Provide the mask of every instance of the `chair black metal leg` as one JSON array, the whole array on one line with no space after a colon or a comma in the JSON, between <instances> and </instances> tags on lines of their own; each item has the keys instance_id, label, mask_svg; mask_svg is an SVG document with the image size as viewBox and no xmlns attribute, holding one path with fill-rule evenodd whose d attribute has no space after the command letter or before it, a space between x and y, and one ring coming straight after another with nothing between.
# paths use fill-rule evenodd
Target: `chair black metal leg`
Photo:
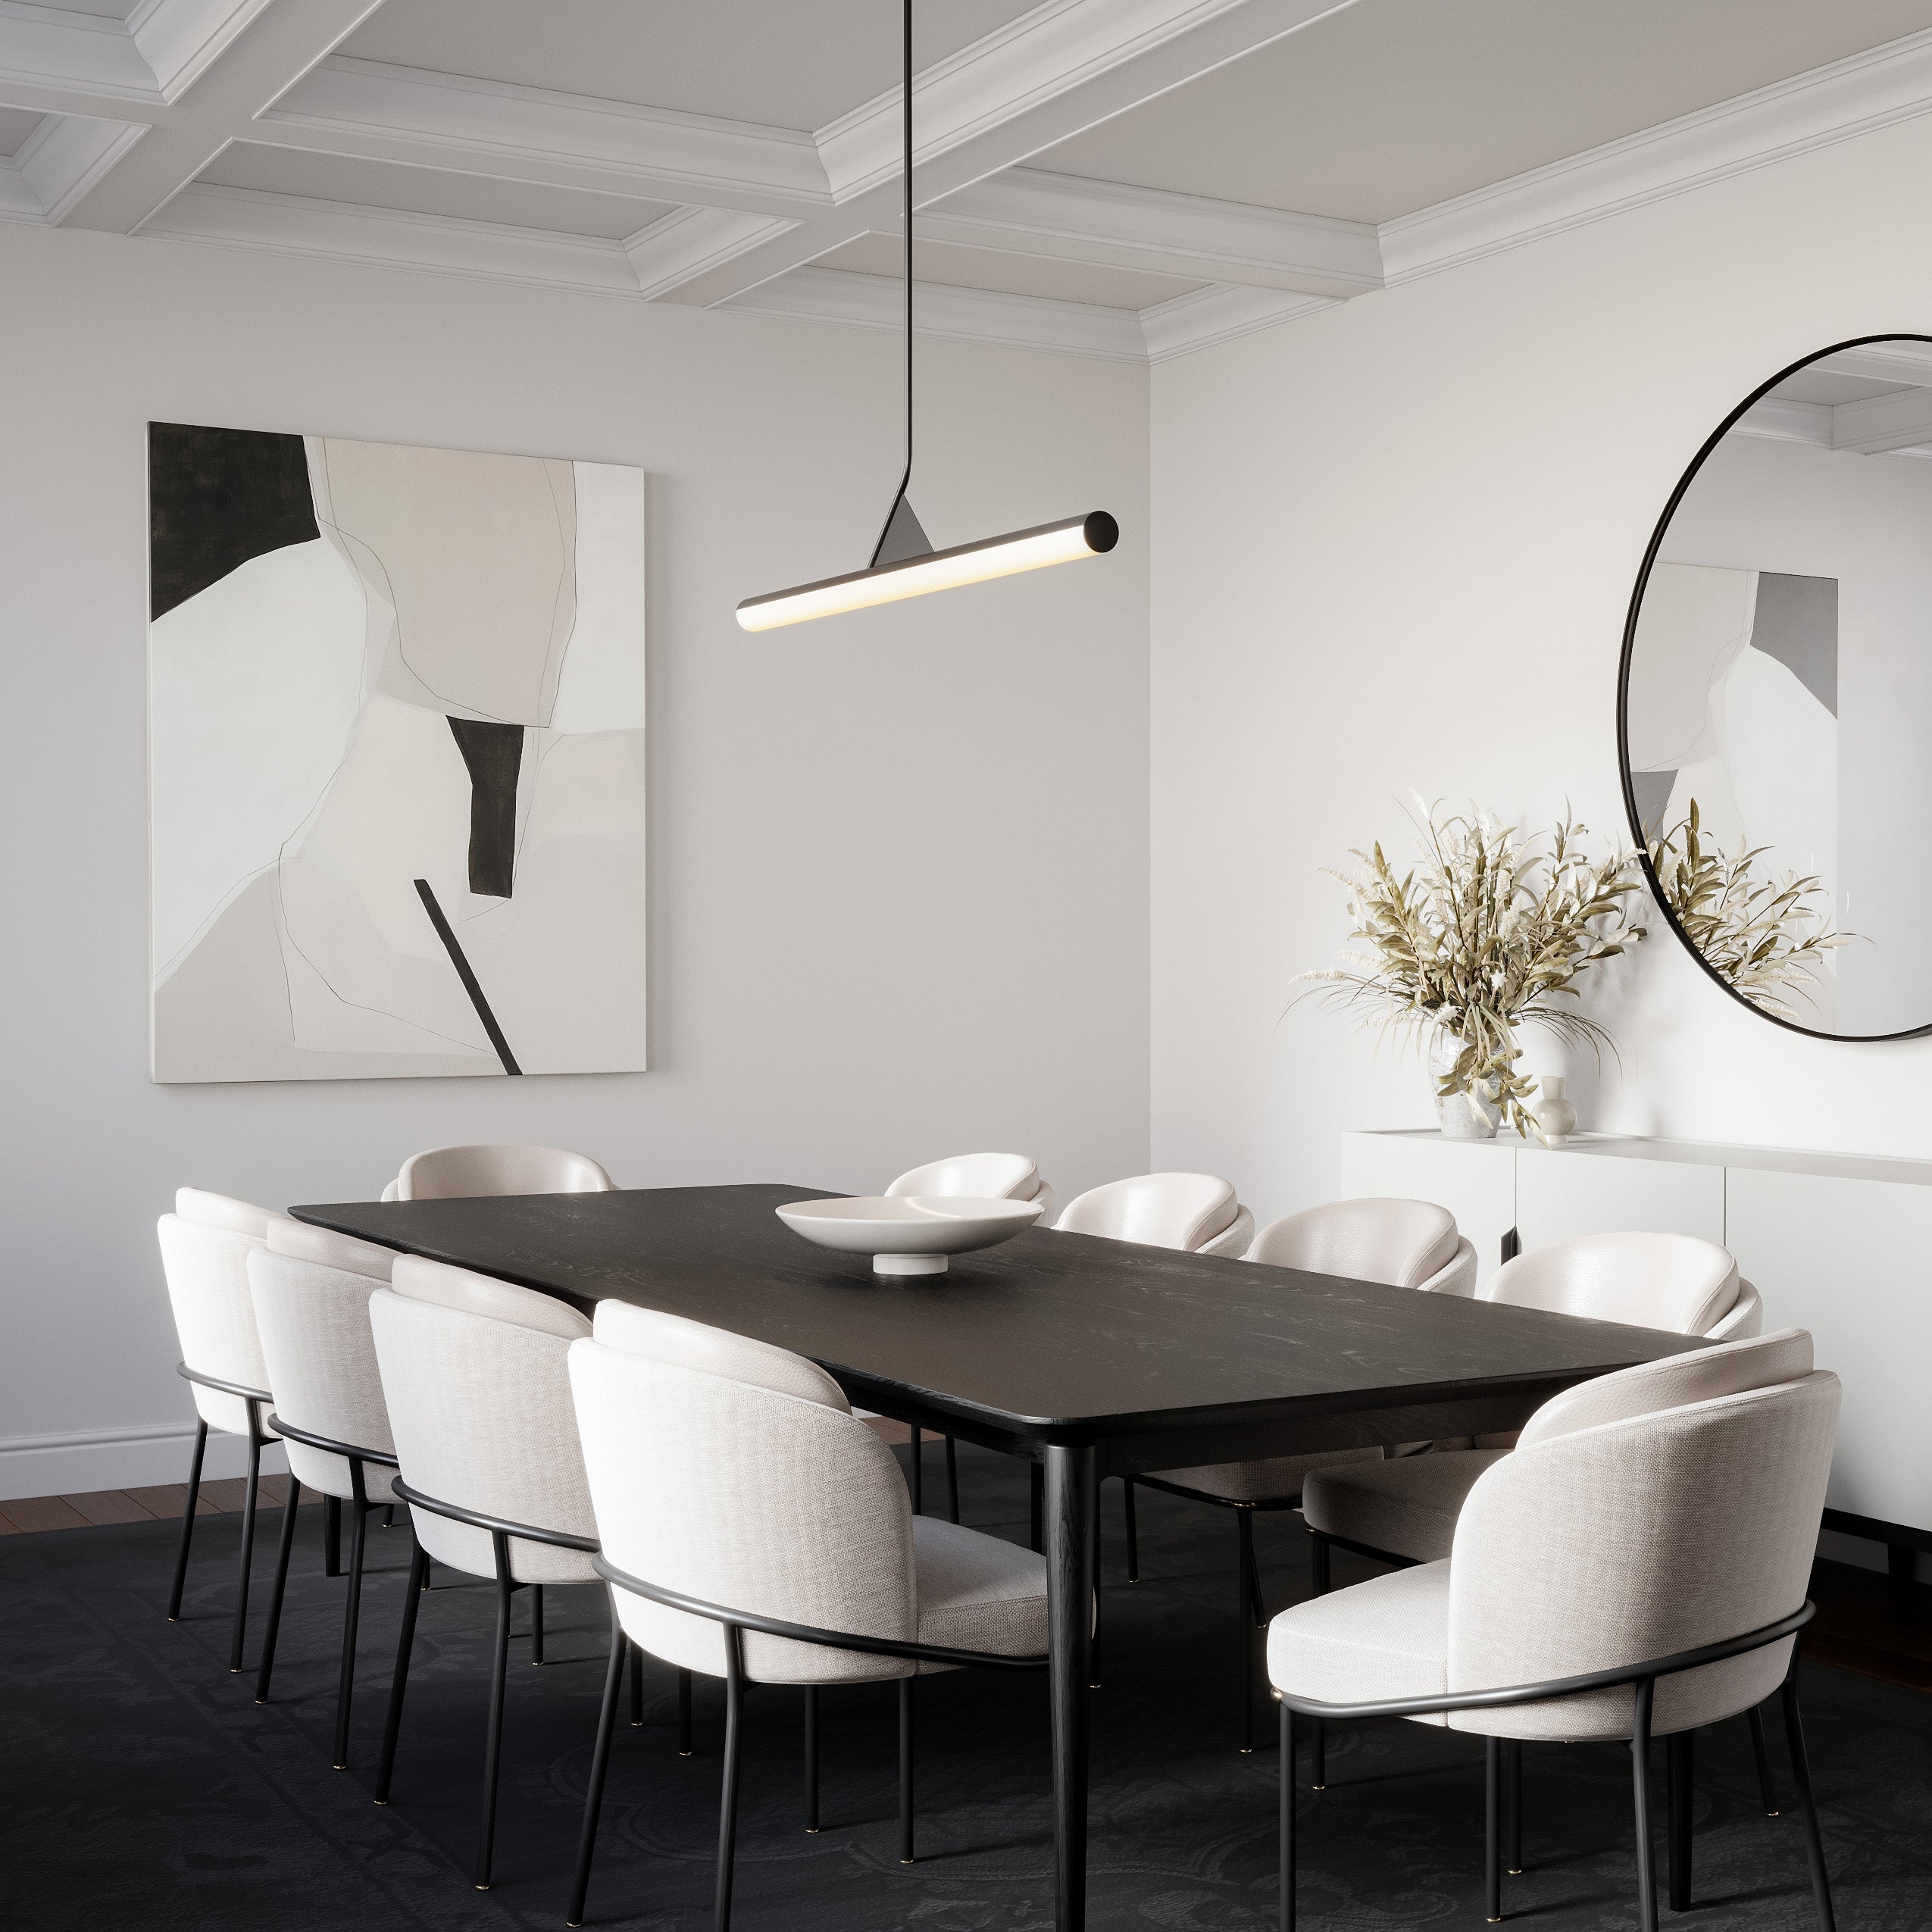
<instances>
[{"instance_id":1,"label":"chair black metal leg","mask_svg":"<svg viewBox=\"0 0 1932 1932\"><path fill-rule=\"evenodd\" d=\"M383 1740L374 1792L374 1802L380 1805L388 1802L417 1617L429 1563L428 1555L418 1543L413 1551L409 1576L405 1590L397 1655L385 1724Z\"/></svg>"},{"instance_id":2,"label":"chair black metal leg","mask_svg":"<svg viewBox=\"0 0 1932 1932\"><path fill-rule=\"evenodd\" d=\"M1268 1622L1261 1587L1258 1559L1252 1530L1253 1512L1248 1512L1250 1524L1249 1575L1252 1617L1256 1629L1265 1630Z\"/></svg>"},{"instance_id":3,"label":"chair black metal leg","mask_svg":"<svg viewBox=\"0 0 1932 1932\"><path fill-rule=\"evenodd\" d=\"M627 1641L614 1614L611 1650L589 1779L575 1877L566 1924L573 1927L582 1925L602 1801L615 1723L617 1701L623 1680Z\"/></svg>"},{"instance_id":4,"label":"chair black metal leg","mask_svg":"<svg viewBox=\"0 0 1932 1932\"><path fill-rule=\"evenodd\" d=\"M1502 1740L1491 1736L1485 1740L1485 1856L1486 1917L1488 1923L1496 1924L1502 1921Z\"/></svg>"},{"instance_id":5,"label":"chair black metal leg","mask_svg":"<svg viewBox=\"0 0 1932 1932\"><path fill-rule=\"evenodd\" d=\"M1089 1588L1092 1606L1092 1630L1089 1659L1089 1688L1094 1690L1102 1687L1102 1669L1103 1611L1101 1586L1101 1483L1096 1481L1093 1487L1090 1537Z\"/></svg>"},{"instance_id":6,"label":"chair black metal leg","mask_svg":"<svg viewBox=\"0 0 1932 1932\"><path fill-rule=\"evenodd\" d=\"M1670 1910L1677 1913L1690 1910L1692 1891L1692 1828L1694 1793L1694 1731L1676 1732L1666 1740L1668 1898Z\"/></svg>"},{"instance_id":7,"label":"chair black metal leg","mask_svg":"<svg viewBox=\"0 0 1932 1932\"><path fill-rule=\"evenodd\" d=\"M949 1520L956 1525L961 1521L957 1460L957 1443L953 1436L947 1435L943 1438Z\"/></svg>"},{"instance_id":8,"label":"chair black metal leg","mask_svg":"<svg viewBox=\"0 0 1932 1932\"><path fill-rule=\"evenodd\" d=\"M509 1646L514 1587L504 1537L497 1535L497 1613L483 1769L483 1789L474 1887L480 1890L491 1888L491 1866L501 1751L502 1718Z\"/></svg>"},{"instance_id":9,"label":"chair black metal leg","mask_svg":"<svg viewBox=\"0 0 1932 1932\"><path fill-rule=\"evenodd\" d=\"M819 1797L818 1693L817 1686L806 1686L804 1693L804 1718L805 1763L805 1831L808 1835L819 1834Z\"/></svg>"},{"instance_id":10,"label":"chair black metal leg","mask_svg":"<svg viewBox=\"0 0 1932 1932\"><path fill-rule=\"evenodd\" d=\"M532 1611L531 1662L533 1667L540 1667L544 1662L544 1618L545 1603L543 1585L531 1585Z\"/></svg>"},{"instance_id":11,"label":"chair black metal leg","mask_svg":"<svg viewBox=\"0 0 1932 1932\"><path fill-rule=\"evenodd\" d=\"M198 1418L194 1447L192 1453L183 1527L167 1612L167 1621L178 1622L195 1515L208 1429L206 1421Z\"/></svg>"},{"instance_id":12,"label":"chair black metal leg","mask_svg":"<svg viewBox=\"0 0 1932 1932\"><path fill-rule=\"evenodd\" d=\"M1319 1596L1329 1593L1332 1587L1330 1540L1320 1531L1311 1530L1311 1557L1313 1593Z\"/></svg>"},{"instance_id":13,"label":"chair black metal leg","mask_svg":"<svg viewBox=\"0 0 1932 1932\"><path fill-rule=\"evenodd\" d=\"M1326 1720L1319 1718L1311 1719L1311 1783L1312 1790L1321 1790L1327 1789L1325 1765Z\"/></svg>"},{"instance_id":14,"label":"chair black metal leg","mask_svg":"<svg viewBox=\"0 0 1932 1932\"><path fill-rule=\"evenodd\" d=\"M1251 1510L1237 1508L1233 1512L1237 1526L1237 1613L1236 1622L1240 1649L1240 1670L1241 1705L1239 1749L1243 1755L1252 1754L1254 1743L1253 1714L1254 1636L1250 1621L1250 1609L1254 1594L1253 1574L1255 1565Z\"/></svg>"},{"instance_id":15,"label":"chair black metal leg","mask_svg":"<svg viewBox=\"0 0 1932 1932\"><path fill-rule=\"evenodd\" d=\"M1123 1478L1124 1502L1128 1581L1137 1583L1140 1580L1137 1540L1136 1503L1136 1485L1133 1477Z\"/></svg>"},{"instance_id":16,"label":"chair black metal leg","mask_svg":"<svg viewBox=\"0 0 1932 1932\"><path fill-rule=\"evenodd\" d=\"M1796 1674L1797 1658L1795 1643L1793 1664L1780 1693L1787 1737L1821 1932L1835 1932L1835 1921L1801 1721Z\"/></svg>"},{"instance_id":17,"label":"chair black metal leg","mask_svg":"<svg viewBox=\"0 0 1932 1932\"><path fill-rule=\"evenodd\" d=\"M260 1474L260 1456L262 1440L258 1430L258 1405L251 1400L247 1405L250 1423L246 1492L244 1502L239 1576L231 1646L230 1672L238 1674L243 1668L243 1655Z\"/></svg>"},{"instance_id":18,"label":"chair black metal leg","mask_svg":"<svg viewBox=\"0 0 1932 1932\"><path fill-rule=\"evenodd\" d=\"M689 1670L680 1669L677 1687L680 1730L679 1755L689 1758L694 1752L692 1707L692 1678Z\"/></svg>"},{"instance_id":19,"label":"chair black metal leg","mask_svg":"<svg viewBox=\"0 0 1932 1932\"><path fill-rule=\"evenodd\" d=\"M341 1574L341 1499L330 1495L324 1499L324 1574L332 1579Z\"/></svg>"},{"instance_id":20,"label":"chair black metal leg","mask_svg":"<svg viewBox=\"0 0 1932 1932\"><path fill-rule=\"evenodd\" d=\"M1752 1707L1747 1716L1765 1815L1774 1818L1780 1815L1780 1807L1768 1749L1762 1712L1762 1705Z\"/></svg>"},{"instance_id":21,"label":"chair black metal leg","mask_svg":"<svg viewBox=\"0 0 1932 1932\"><path fill-rule=\"evenodd\" d=\"M291 1474L277 1551L277 1555L255 1699L259 1705L269 1702L269 1691L289 1562L300 1502L301 1484Z\"/></svg>"},{"instance_id":22,"label":"chair black metal leg","mask_svg":"<svg viewBox=\"0 0 1932 1932\"><path fill-rule=\"evenodd\" d=\"M629 1658L630 1721L632 1727L642 1727L645 1723L643 1691L642 1654L639 1647L633 1644L628 1646ZM613 1621L616 1621L614 1606Z\"/></svg>"},{"instance_id":23,"label":"chair black metal leg","mask_svg":"<svg viewBox=\"0 0 1932 1932\"><path fill-rule=\"evenodd\" d=\"M912 1513L916 1516L923 1513L923 1432L918 1426L910 1428L910 1453L909 1478Z\"/></svg>"},{"instance_id":24,"label":"chair black metal leg","mask_svg":"<svg viewBox=\"0 0 1932 1932\"><path fill-rule=\"evenodd\" d=\"M1651 1719L1654 1696L1654 1680L1643 1680L1636 1686L1634 1720L1631 1744L1633 1796L1637 1833L1637 1859L1641 1932L1658 1932L1658 1915L1652 1844L1650 1834L1649 1758Z\"/></svg>"},{"instance_id":25,"label":"chair black metal leg","mask_svg":"<svg viewBox=\"0 0 1932 1932\"><path fill-rule=\"evenodd\" d=\"M1524 1869L1522 1848L1522 1742L1519 1740L1509 1740L1505 1743L1505 1771L1506 1780L1505 1793L1505 1869L1508 1875L1521 1875Z\"/></svg>"},{"instance_id":26,"label":"chair black metal leg","mask_svg":"<svg viewBox=\"0 0 1932 1932\"><path fill-rule=\"evenodd\" d=\"M1295 1932L1296 1885L1295 1820L1295 1714L1285 1702L1280 1706L1278 1798L1279 1932Z\"/></svg>"},{"instance_id":27,"label":"chair black metal leg","mask_svg":"<svg viewBox=\"0 0 1932 1932\"><path fill-rule=\"evenodd\" d=\"M741 1633L735 1625L724 1627L727 1655L727 1708L713 1932L729 1932L732 1899L743 1696Z\"/></svg>"},{"instance_id":28,"label":"chair black metal leg","mask_svg":"<svg viewBox=\"0 0 1932 1932\"><path fill-rule=\"evenodd\" d=\"M384 1506L382 1527L386 1530L393 1527L395 1518L395 1505L392 1503Z\"/></svg>"},{"instance_id":29,"label":"chair black metal leg","mask_svg":"<svg viewBox=\"0 0 1932 1932\"><path fill-rule=\"evenodd\" d=\"M914 1775L913 1677L907 1677L899 1680L899 1858L902 1865L914 1864Z\"/></svg>"},{"instance_id":30,"label":"chair black metal leg","mask_svg":"<svg viewBox=\"0 0 1932 1932\"><path fill-rule=\"evenodd\" d=\"M1043 1551L1044 1468L1039 1462L1029 1463L1030 1511L1030 1547L1037 1554Z\"/></svg>"},{"instance_id":31,"label":"chair black metal leg","mask_svg":"<svg viewBox=\"0 0 1932 1932\"><path fill-rule=\"evenodd\" d=\"M339 1671L333 1765L337 1770L348 1769L348 1746L369 1506L365 1494L362 1465L352 1460L352 1512L350 1565L345 1611L342 1653Z\"/></svg>"}]
</instances>

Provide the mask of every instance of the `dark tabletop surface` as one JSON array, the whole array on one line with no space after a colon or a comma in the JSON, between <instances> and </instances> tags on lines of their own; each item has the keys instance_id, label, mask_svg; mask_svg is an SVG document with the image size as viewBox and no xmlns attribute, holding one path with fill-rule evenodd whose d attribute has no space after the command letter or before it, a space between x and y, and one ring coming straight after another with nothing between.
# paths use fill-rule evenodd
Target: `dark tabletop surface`
<instances>
[{"instance_id":1,"label":"dark tabletop surface","mask_svg":"<svg viewBox=\"0 0 1932 1932\"><path fill-rule=\"evenodd\" d=\"M755 1185L294 1207L295 1218L554 1293L588 1312L599 1299L617 1299L705 1321L806 1355L839 1375L864 1402L868 1386L938 1396L962 1415L1060 1430L1280 1409L1326 1414L1508 1391L1542 1394L1599 1373L1703 1346L1693 1337L1036 1228L996 1248L953 1258L947 1274L886 1283L872 1276L869 1257L821 1250L790 1231L772 1211L780 1202L830 1196L801 1186Z\"/></svg>"}]
</instances>

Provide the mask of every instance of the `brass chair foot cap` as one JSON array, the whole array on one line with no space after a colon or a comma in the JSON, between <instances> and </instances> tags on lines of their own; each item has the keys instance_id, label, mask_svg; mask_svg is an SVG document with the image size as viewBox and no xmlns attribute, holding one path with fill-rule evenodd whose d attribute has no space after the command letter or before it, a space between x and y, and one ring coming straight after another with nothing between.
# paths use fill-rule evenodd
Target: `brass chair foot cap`
<instances>
[{"instance_id":1,"label":"brass chair foot cap","mask_svg":"<svg viewBox=\"0 0 1932 1932\"><path fill-rule=\"evenodd\" d=\"M902 1859L899 1862L902 1865L909 1867L915 1862L913 1859Z\"/></svg>"},{"instance_id":2,"label":"brass chair foot cap","mask_svg":"<svg viewBox=\"0 0 1932 1932\"><path fill-rule=\"evenodd\" d=\"M691 1750L680 1750L678 1754L681 1758L689 1758L696 1754Z\"/></svg>"},{"instance_id":3,"label":"brass chair foot cap","mask_svg":"<svg viewBox=\"0 0 1932 1932\"><path fill-rule=\"evenodd\" d=\"M389 1801L386 1799L378 1799L371 1801L378 1806L386 1806Z\"/></svg>"},{"instance_id":4,"label":"brass chair foot cap","mask_svg":"<svg viewBox=\"0 0 1932 1932\"><path fill-rule=\"evenodd\" d=\"M1768 1811L1765 1815L1771 1818L1776 1818L1782 1815L1779 1811Z\"/></svg>"},{"instance_id":5,"label":"brass chair foot cap","mask_svg":"<svg viewBox=\"0 0 1932 1932\"><path fill-rule=\"evenodd\" d=\"M258 1697L253 1700L257 1707L266 1707L269 1702L268 1699Z\"/></svg>"},{"instance_id":6,"label":"brass chair foot cap","mask_svg":"<svg viewBox=\"0 0 1932 1932\"><path fill-rule=\"evenodd\" d=\"M472 1888L480 1892L486 1891L492 1888L488 1884L478 1884L474 1885Z\"/></svg>"},{"instance_id":7,"label":"brass chair foot cap","mask_svg":"<svg viewBox=\"0 0 1932 1932\"><path fill-rule=\"evenodd\" d=\"M242 1667L239 1665L230 1667L230 1674L242 1674Z\"/></svg>"},{"instance_id":8,"label":"brass chair foot cap","mask_svg":"<svg viewBox=\"0 0 1932 1932\"><path fill-rule=\"evenodd\" d=\"M806 1835L821 1835L821 1828L815 1827L805 1828Z\"/></svg>"},{"instance_id":9,"label":"brass chair foot cap","mask_svg":"<svg viewBox=\"0 0 1932 1932\"><path fill-rule=\"evenodd\" d=\"M1253 1746L1249 1746L1239 1748L1239 1755L1252 1755Z\"/></svg>"},{"instance_id":10,"label":"brass chair foot cap","mask_svg":"<svg viewBox=\"0 0 1932 1932\"><path fill-rule=\"evenodd\" d=\"M1315 1784L1311 1785L1310 1788L1313 1790L1318 1791L1324 1790L1327 1788L1325 1784Z\"/></svg>"},{"instance_id":11,"label":"brass chair foot cap","mask_svg":"<svg viewBox=\"0 0 1932 1932\"><path fill-rule=\"evenodd\" d=\"M172 1624L180 1622L180 1618L171 1615L167 1618L167 1621Z\"/></svg>"},{"instance_id":12,"label":"brass chair foot cap","mask_svg":"<svg viewBox=\"0 0 1932 1932\"><path fill-rule=\"evenodd\" d=\"M1524 1868L1507 1868L1508 1875L1515 1876L1523 1875Z\"/></svg>"},{"instance_id":13,"label":"brass chair foot cap","mask_svg":"<svg viewBox=\"0 0 1932 1932\"><path fill-rule=\"evenodd\" d=\"M348 1770L349 1767L345 1762L334 1764L332 1768L339 1771L345 1771Z\"/></svg>"}]
</instances>

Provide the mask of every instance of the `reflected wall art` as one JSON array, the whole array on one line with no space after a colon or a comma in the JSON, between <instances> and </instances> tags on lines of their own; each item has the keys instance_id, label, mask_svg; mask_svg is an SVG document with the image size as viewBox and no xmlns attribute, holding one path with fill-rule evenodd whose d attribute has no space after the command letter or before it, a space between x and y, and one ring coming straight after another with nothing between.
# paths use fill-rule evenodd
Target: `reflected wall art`
<instances>
[{"instance_id":1,"label":"reflected wall art","mask_svg":"<svg viewBox=\"0 0 1932 1932\"><path fill-rule=\"evenodd\" d=\"M611 465L158 423L149 426L152 1074L158 1082L193 1082L638 1071L646 1067L645 491L642 471Z\"/></svg>"}]
</instances>

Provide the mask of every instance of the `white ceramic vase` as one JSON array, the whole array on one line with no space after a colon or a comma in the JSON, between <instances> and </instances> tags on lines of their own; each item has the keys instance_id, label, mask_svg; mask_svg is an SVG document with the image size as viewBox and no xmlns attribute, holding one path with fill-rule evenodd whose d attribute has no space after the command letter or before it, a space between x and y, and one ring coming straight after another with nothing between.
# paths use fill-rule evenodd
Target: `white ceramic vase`
<instances>
[{"instance_id":1,"label":"white ceramic vase","mask_svg":"<svg viewBox=\"0 0 1932 1932\"><path fill-rule=\"evenodd\" d=\"M1544 1076L1538 1082L1538 1100L1531 1111L1546 1144L1554 1148L1564 1146L1577 1127L1577 1110L1565 1093L1567 1077Z\"/></svg>"},{"instance_id":2,"label":"white ceramic vase","mask_svg":"<svg viewBox=\"0 0 1932 1932\"><path fill-rule=\"evenodd\" d=\"M1445 1098L1437 1093L1436 1101L1440 1129L1446 1139L1469 1140L1493 1140L1496 1133L1500 1115L1493 1084L1483 1081L1469 1091ZM1465 1046L1459 1037L1440 1028L1433 1033L1428 1068L1433 1088L1452 1072Z\"/></svg>"}]
</instances>

